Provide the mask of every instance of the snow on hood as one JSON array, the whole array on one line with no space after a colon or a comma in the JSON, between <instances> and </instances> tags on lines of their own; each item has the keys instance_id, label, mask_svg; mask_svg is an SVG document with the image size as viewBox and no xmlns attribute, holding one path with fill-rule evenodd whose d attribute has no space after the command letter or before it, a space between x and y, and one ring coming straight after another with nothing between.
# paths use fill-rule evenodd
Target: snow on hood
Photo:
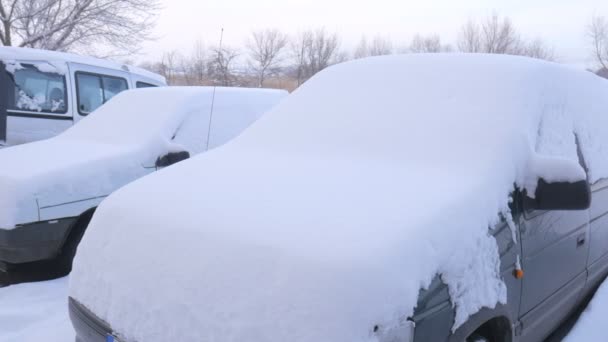
<instances>
[{"instance_id":1,"label":"snow on hood","mask_svg":"<svg viewBox=\"0 0 608 342\"><path fill-rule=\"evenodd\" d=\"M574 129L580 134L581 148L588 161L590 180L608 175L607 161L608 125L597 128L608 110L608 83L589 73L550 63L509 56L427 54L368 58L330 67L311 79L239 137L220 148L137 181L113 194L99 207L78 250L70 285L70 295L91 309L129 341L349 341L384 341L413 312L421 286L425 288L438 273L448 285L456 311L455 329L483 306L490 307L507 300L506 288L499 276L499 257L496 242L487 231L508 208L508 198L514 183L523 186L545 171L541 165L558 165L552 160L577 160ZM577 167L548 172L552 180L583 178L585 173Z\"/></svg>"},{"instance_id":2,"label":"snow on hood","mask_svg":"<svg viewBox=\"0 0 608 342\"><path fill-rule=\"evenodd\" d=\"M16 224L35 221L33 205L52 205L106 195L121 186L148 173L158 157L172 150L188 150L193 154L204 151L211 106L214 91L212 87L163 87L132 90L119 94L106 104L63 133L51 139L7 148L0 150L0 188L4 189L0 197L0 227L11 228ZM285 95L280 91L263 91L252 89L216 88L214 117L246 115L254 116L249 122L253 121ZM172 139L188 119L189 133L180 135L185 145L179 145ZM200 145L186 144L196 138L201 141ZM233 128L230 132L233 136L240 133ZM218 145L226 140L217 139Z\"/></svg>"}]
</instances>

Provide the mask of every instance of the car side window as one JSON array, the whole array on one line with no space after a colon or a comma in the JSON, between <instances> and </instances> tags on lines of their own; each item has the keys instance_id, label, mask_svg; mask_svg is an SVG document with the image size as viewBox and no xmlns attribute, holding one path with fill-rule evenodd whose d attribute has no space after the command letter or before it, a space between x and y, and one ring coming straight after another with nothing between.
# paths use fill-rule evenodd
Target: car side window
<instances>
[{"instance_id":1,"label":"car side window","mask_svg":"<svg viewBox=\"0 0 608 342\"><path fill-rule=\"evenodd\" d=\"M108 101L113 97L119 93L128 89L127 81L125 79L113 77L104 76L102 77L103 89L104 99L104 103Z\"/></svg>"},{"instance_id":2,"label":"car side window","mask_svg":"<svg viewBox=\"0 0 608 342\"><path fill-rule=\"evenodd\" d=\"M78 110L81 115L86 115L92 112L119 93L128 89L128 85L126 79L118 77L86 73L78 72L76 74L76 78L78 106Z\"/></svg>"},{"instance_id":3,"label":"car side window","mask_svg":"<svg viewBox=\"0 0 608 342\"><path fill-rule=\"evenodd\" d=\"M137 82L136 83L136 88L143 88L156 87L158 86L148 83L139 81Z\"/></svg>"},{"instance_id":4,"label":"car side window","mask_svg":"<svg viewBox=\"0 0 608 342\"><path fill-rule=\"evenodd\" d=\"M20 64L20 68L16 69L12 75L14 90L14 96L11 104L9 100L8 108L14 110L41 112L60 114L65 114L67 111L67 94L65 77L59 74L41 71L33 65L27 64Z\"/></svg>"}]
</instances>

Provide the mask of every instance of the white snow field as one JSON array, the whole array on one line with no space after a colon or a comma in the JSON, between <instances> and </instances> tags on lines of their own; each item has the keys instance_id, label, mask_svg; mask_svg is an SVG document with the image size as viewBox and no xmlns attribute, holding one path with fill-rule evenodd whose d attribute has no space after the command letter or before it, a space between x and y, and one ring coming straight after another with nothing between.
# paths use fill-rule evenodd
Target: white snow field
<instances>
[{"instance_id":1,"label":"white snow field","mask_svg":"<svg viewBox=\"0 0 608 342\"><path fill-rule=\"evenodd\" d=\"M587 160L591 182L608 175L608 83L592 74L561 65L513 56L427 54L368 58L336 65L317 74L238 138L217 149L137 181L119 190L100 206L79 249L70 281L70 295L111 325L118 335L128 341L293 341L371 342L388 340L414 310L419 292L439 273L447 284L456 310L455 329L482 307L493 307L507 298L506 288L499 276L499 257L495 240L488 233L488 228L498 221L499 213L508 214L508 196L515 184L533 189L540 175L549 180L584 179L582 168L555 168L547 166L578 163L574 130ZM566 172L547 173L548 169Z\"/></svg>"},{"instance_id":2,"label":"white snow field","mask_svg":"<svg viewBox=\"0 0 608 342\"><path fill-rule=\"evenodd\" d=\"M68 316L67 301L67 277L56 280L16 285L5 288L0 288L0 342L74 342L74 332Z\"/></svg>"}]
</instances>

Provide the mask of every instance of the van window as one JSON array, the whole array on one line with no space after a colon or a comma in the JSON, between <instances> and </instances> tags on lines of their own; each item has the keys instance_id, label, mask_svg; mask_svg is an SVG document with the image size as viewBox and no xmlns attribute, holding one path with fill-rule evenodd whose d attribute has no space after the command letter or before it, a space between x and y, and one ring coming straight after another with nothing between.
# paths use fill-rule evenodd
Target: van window
<instances>
[{"instance_id":1,"label":"van window","mask_svg":"<svg viewBox=\"0 0 608 342\"><path fill-rule=\"evenodd\" d=\"M139 81L137 82L136 83L136 87L139 88L158 87L157 86L149 83Z\"/></svg>"},{"instance_id":2,"label":"van window","mask_svg":"<svg viewBox=\"0 0 608 342\"><path fill-rule=\"evenodd\" d=\"M59 74L39 71L35 66L26 64L20 64L20 68L15 69L12 75L14 90L14 96L9 101L7 108L12 110L29 111L63 114L67 112L67 90L65 77Z\"/></svg>"},{"instance_id":3,"label":"van window","mask_svg":"<svg viewBox=\"0 0 608 342\"><path fill-rule=\"evenodd\" d=\"M78 72L76 74L76 78L78 105L78 112L83 115L89 114L116 95L121 92L128 89L127 81L123 78L110 76Z\"/></svg>"}]
</instances>

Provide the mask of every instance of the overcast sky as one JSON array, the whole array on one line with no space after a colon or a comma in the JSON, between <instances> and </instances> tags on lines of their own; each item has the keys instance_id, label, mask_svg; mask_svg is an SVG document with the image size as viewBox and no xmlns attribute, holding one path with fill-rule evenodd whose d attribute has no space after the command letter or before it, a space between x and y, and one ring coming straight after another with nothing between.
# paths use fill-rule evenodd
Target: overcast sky
<instances>
[{"instance_id":1,"label":"overcast sky","mask_svg":"<svg viewBox=\"0 0 608 342\"><path fill-rule=\"evenodd\" d=\"M294 33L304 29L320 27L339 33L343 40L342 47L349 48L355 46L363 34L372 37L378 34L391 39L396 47L407 44L415 33L440 35L444 43L454 43L460 27L469 19L482 18L493 13L510 17L516 28L527 38L541 38L554 47L560 61L581 66L591 66L589 43L585 33L585 27L594 13L608 16L608 0L421 0L417 1L405 0L305 0L301 1L289 0L162 0L163 6L155 31L158 39L143 46L141 60L157 59L164 51L175 50L188 55L195 41L199 39L209 46L218 43L221 28L224 27L224 43L241 47L252 30L264 28L277 28L288 33Z\"/></svg>"}]
</instances>

